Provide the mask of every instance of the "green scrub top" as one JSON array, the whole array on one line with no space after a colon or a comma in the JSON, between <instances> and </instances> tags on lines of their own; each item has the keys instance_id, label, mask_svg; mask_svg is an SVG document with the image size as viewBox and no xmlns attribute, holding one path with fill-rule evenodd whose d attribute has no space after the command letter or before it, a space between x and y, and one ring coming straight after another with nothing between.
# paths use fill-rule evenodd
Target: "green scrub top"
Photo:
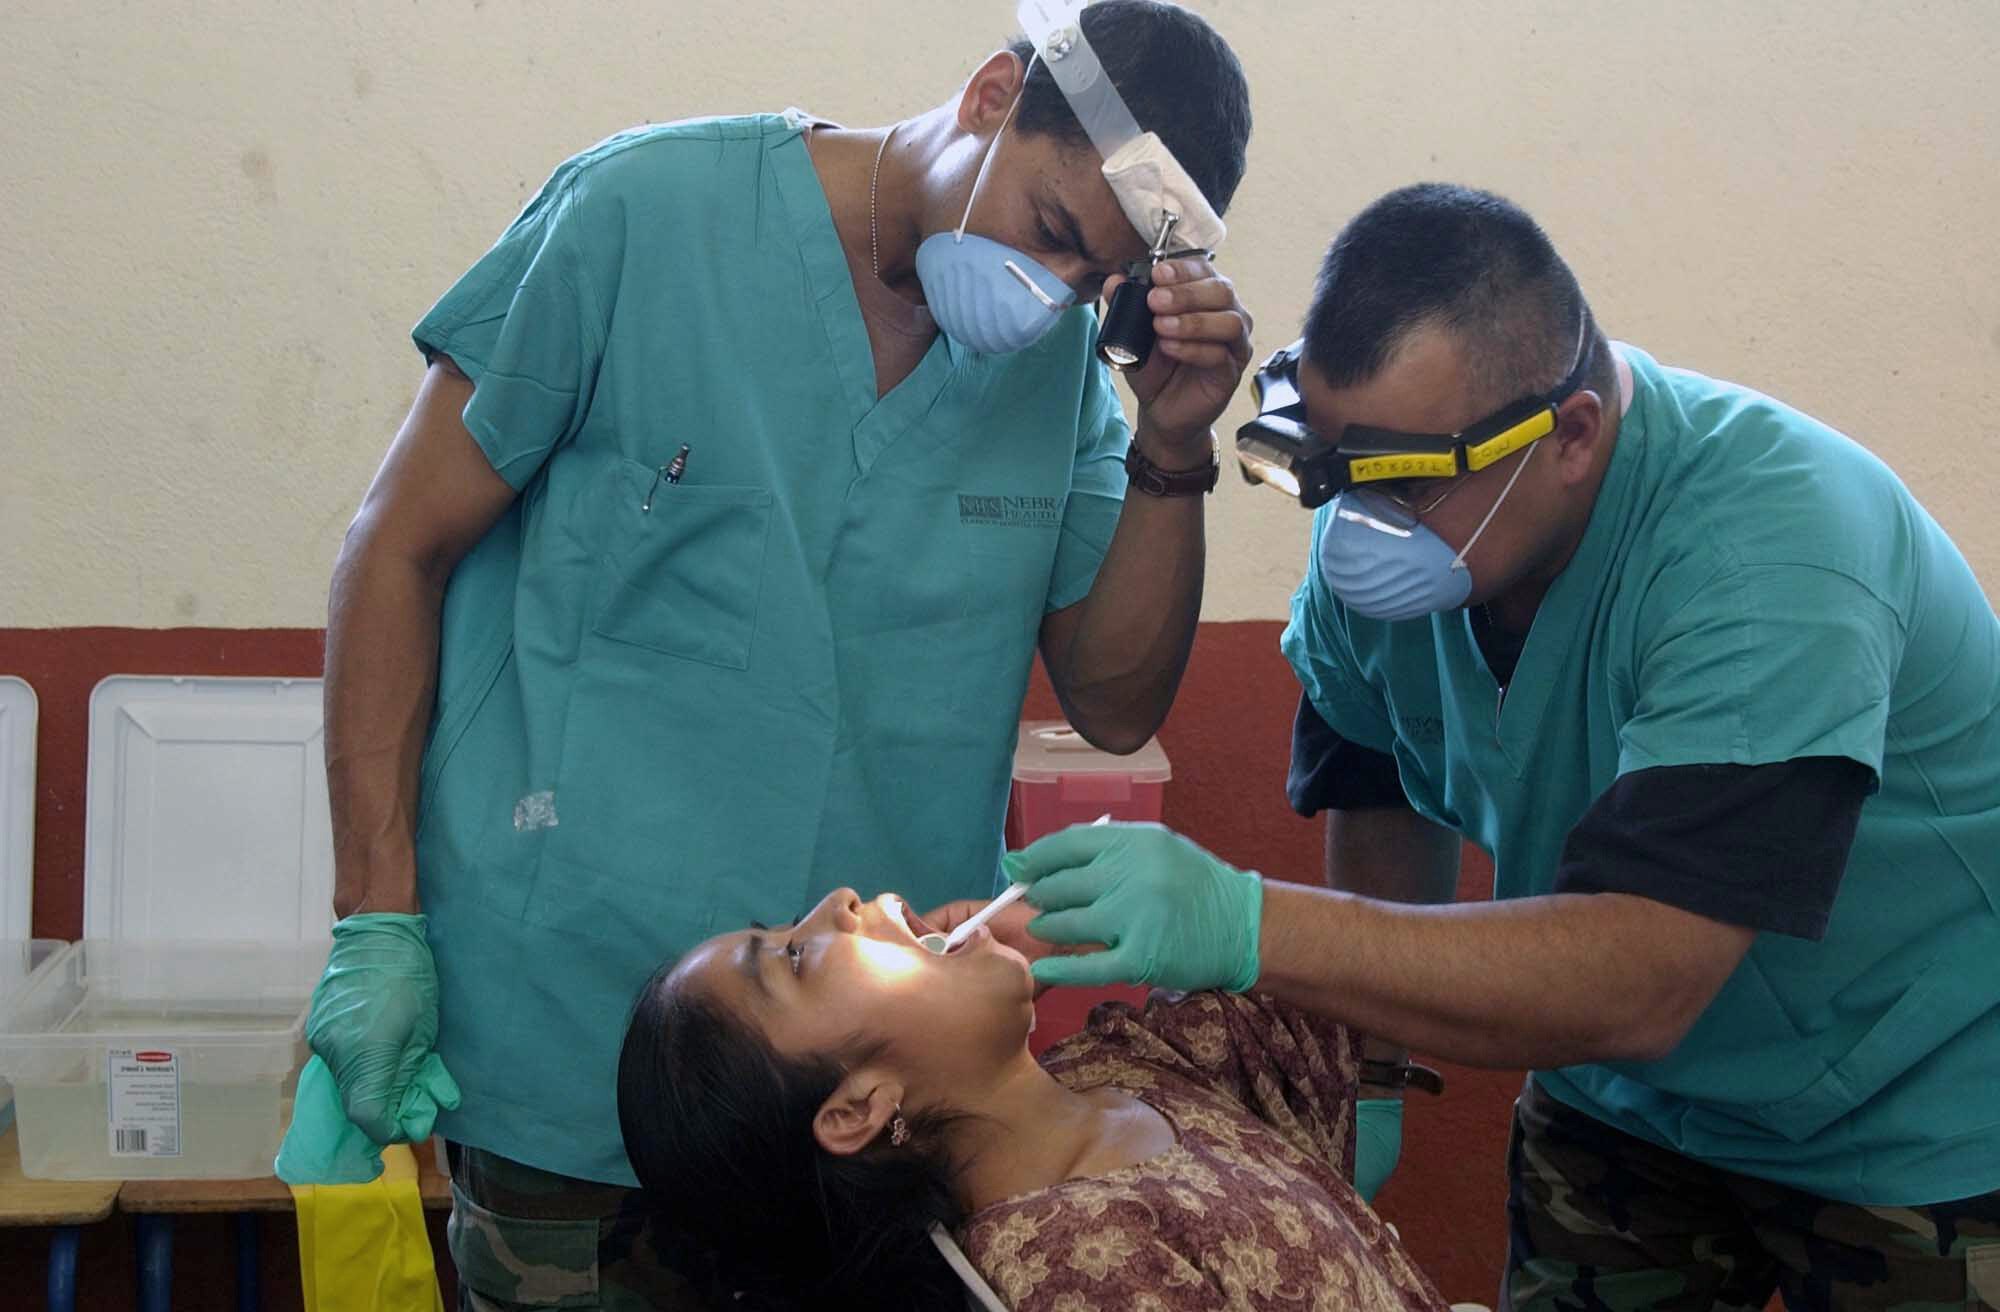
<instances>
[{"instance_id":1,"label":"green scrub top","mask_svg":"<svg viewBox=\"0 0 2000 1312\"><path fill-rule=\"evenodd\" d=\"M1803 756L1850 757L1877 774L1822 942L1763 933L1677 1050L1661 1061L1581 1065L1534 1074L1553 1096L1622 1130L1719 1167L1859 1204L1905 1205L1959 1198L2000 1188L2000 676L2000 626L1963 557L1890 470L1856 444L1784 405L1740 387L1670 368L1627 348L1636 390L1582 543L1539 609L1505 699L1479 653L1466 610L1396 624L1366 619L1342 607L1311 564L1281 643L1314 706L1340 736L1394 756L1411 804L1493 855L1497 898L1549 892L1569 829L1617 777L1646 767L1770 763Z\"/></svg>"},{"instance_id":2,"label":"green scrub top","mask_svg":"<svg viewBox=\"0 0 2000 1312\"><path fill-rule=\"evenodd\" d=\"M993 891L1016 724L1042 617L1087 595L1121 510L1128 429L1107 372L1092 358L1093 312L1075 308L1037 345L1011 356L981 357L940 336L905 381L877 400L873 356L839 237L802 137L806 117L791 113L637 128L570 160L413 332L426 354L448 353L476 383L465 425L519 500L455 571L444 605L437 704L422 772L417 862L442 984L440 1053L465 1090L464 1106L438 1123L446 1137L568 1176L633 1184L615 1117L615 1062L631 1004L651 972L713 933L794 918L834 887L901 891L919 906ZM678 484L659 476L684 444L691 449Z\"/></svg>"}]
</instances>

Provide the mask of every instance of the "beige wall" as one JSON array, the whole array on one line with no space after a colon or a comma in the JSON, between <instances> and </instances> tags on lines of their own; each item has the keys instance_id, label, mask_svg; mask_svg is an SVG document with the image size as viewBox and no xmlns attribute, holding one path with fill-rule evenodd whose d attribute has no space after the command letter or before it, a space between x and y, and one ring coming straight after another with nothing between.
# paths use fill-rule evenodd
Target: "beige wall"
<instances>
[{"instance_id":1,"label":"beige wall","mask_svg":"<svg viewBox=\"0 0 2000 1312\"><path fill-rule=\"evenodd\" d=\"M938 101L1010 27L1006 1L526 4L520 0L149 3L9 0L0 19L0 625L317 625L339 535L406 405L420 368L405 331L563 156L633 121L799 104L852 123L876 122ZM1341 3L1203 0L1250 70L1259 124L1226 255L1269 350L1295 334L1319 251L1342 220L1383 189L1425 177L1497 187L1537 213L1576 266L1608 329L1674 361L1752 382L1844 428L1896 465L1958 538L1991 591L2000 575L2000 2L1902 4L1833 0ZM1230 480L1212 505L1209 619L1280 616L1302 556L1306 516Z\"/></svg>"}]
</instances>

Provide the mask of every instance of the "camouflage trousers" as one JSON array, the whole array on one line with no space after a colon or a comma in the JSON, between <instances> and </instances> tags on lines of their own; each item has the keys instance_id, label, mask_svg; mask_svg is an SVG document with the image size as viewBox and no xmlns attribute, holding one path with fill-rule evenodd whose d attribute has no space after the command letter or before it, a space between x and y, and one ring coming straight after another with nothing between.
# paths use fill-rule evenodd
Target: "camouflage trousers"
<instances>
[{"instance_id":1,"label":"camouflage trousers","mask_svg":"<svg viewBox=\"0 0 2000 1312\"><path fill-rule=\"evenodd\" d=\"M529 1309L565 1309L610 1312L706 1312L710 1305L668 1264L673 1245L663 1242L635 1190L549 1174L495 1154L453 1144L448 1147L454 1202L447 1229L449 1250L459 1278L459 1312L512 1312Z\"/></svg>"},{"instance_id":2,"label":"camouflage trousers","mask_svg":"<svg viewBox=\"0 0 2000 1312\"><path fill-rule=\"evenodd\" d=\"M1871 1207L1843 1203L1710 1167L1620 1132L1555 1100L1530 1081L1516 1106L1509 1156L1509 1249L1501 1296L1501 1312L1625 1312L1629 1309L1763 1309L1775 1291L1789 1309L1882 1312L1977 1309L2000 1312L2000 1193L1917 1207Z\"/></svg>"}]
</instances>

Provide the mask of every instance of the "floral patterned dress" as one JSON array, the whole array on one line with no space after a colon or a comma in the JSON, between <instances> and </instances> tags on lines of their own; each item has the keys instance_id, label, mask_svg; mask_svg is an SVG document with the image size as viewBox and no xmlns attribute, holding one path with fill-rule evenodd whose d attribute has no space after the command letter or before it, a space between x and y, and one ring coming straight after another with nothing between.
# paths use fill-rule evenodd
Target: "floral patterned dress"
<instances>
[{"instance_id":1,"label":"floral patterned dress","mask_svg":"<svg viewBox=\"0 0 2000 1312\"><path fill-rule=\"evenodd\" d=\"M1003 1300L1018 1312L1217 1312L1442 1309L1446 1306L1383 1223L1350 1186L1358 1053L1350 1032L1263 996L1153 994L1142 1013L1118 1003L1097 1008L1084 1032L1051 1048L1041 1064L1072 1090L1111 1085L1143 1100L1165 1117L1177 1135L1177 1146L1146 1161L1098 1177L1072 1180L980 1209L959 1230L961 1247Z\"/></svg>"}]
</instances>

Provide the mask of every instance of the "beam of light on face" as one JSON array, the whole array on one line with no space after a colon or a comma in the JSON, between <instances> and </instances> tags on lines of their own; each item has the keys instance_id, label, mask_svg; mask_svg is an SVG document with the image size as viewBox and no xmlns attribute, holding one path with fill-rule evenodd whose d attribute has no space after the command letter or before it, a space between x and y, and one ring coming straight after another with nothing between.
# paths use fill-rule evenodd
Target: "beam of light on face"
<instances>
[{"instance_id":1,"label":"beam of light on face","mask_svg":"<svg viewBox=\"0 0 2000 1312\"><path fill-rule=\"evenodd\" d=\"M857 938L854 945L857 957L864 968L883 980L900 979L914 974L923 964L924 954L912 946L903 946L866 938Z\"/></svg>"}]
</instances>

